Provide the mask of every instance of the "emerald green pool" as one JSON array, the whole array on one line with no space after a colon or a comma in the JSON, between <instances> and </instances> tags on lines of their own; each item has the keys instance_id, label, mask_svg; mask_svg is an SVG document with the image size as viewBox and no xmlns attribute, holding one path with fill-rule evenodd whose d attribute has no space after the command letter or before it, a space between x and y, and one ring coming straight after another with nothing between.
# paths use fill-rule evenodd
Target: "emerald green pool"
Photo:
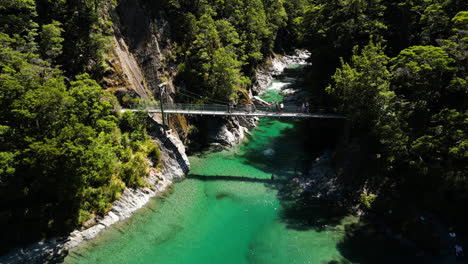
<instances>
[{"instance_id":1,"label":"emerald green pool","mask_svg":"<svg viewBox=\"0 0 468 264\"><path fill-rule=\"evenodd\" d=\"M291 228L284 219L281 199L278 193L278 184L269 181L273 173L277 179L294 173L297 162L304 154L300 137L290 136L296 133L296 122L282 120L262 119L258 127L244 143L236 147L219 152L209 152L190 157L192 169L187 179L174 185L173 192L165 198L156 199L129 220L118 224L105 231L96 239L73 250L64 261L68 263L149 263L172 264L197 263L209 264L214 263L236 264L251 263L280 264L307 263L320 264L343 259L337 248L337 244L343 237L342 222L319 230L312 228ZM268 95L272 101L281 97L272 90Z\"/></svg>"}]
</instances>

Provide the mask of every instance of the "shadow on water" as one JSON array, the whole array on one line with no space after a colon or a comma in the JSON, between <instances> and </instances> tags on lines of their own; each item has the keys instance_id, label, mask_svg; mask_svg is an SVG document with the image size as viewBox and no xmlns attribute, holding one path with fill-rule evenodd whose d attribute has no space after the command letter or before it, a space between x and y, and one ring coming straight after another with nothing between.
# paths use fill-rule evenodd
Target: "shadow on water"
<instances>
[{"instance_id":1,"label":"shadow on water","mask_svg":"<svg viewBox=\"0 0 468 264\"><path fill-rule=\"evenodd\" d=\"M278 136L273 137L267 133L257 133L254 135L255 139L243 148L243 152L237 155L243 160L244 164L257 168L268 173L275 174L282 178L295 177L299 172L302 161L310 159L310 155L306 153L303 144L300 139L302 136L296 128L298 121L290 120L281 120L281 122L289 124L292 127L287 127L281 130ZM276 120L268 119L260 122L266 122L261 125L270 126L275 122L279 122Z\"/></svg>"},{"instance_id":2,"label":"shadow on water","mask_svg":"<svg viewBox=\"0 0 468 264\"><path fill-rule=\"evenodd\" d=\"M340 224L344 217L348 215L346 211L339 207L337 207L332 203L328 201L312 198L306 196L293 200L282 200L281 202L283 209L280 218L286 224L288 228L296 230L314 230L318 232L326 231Z\"/></svg>"},{"instance_id":3,"label":"shadow on water","mask_svg":"<svg viewBox=\"0 0 468 264\"><path fill-rule=\"evenodd\" d=\"M301 85L303 81L302 80L304 73L305 65L299 65L295 67L293 67L285 68L283 72L279 75L275 77L275 79L282 82L291 83L297 85Z\"/></svg>"},{"instance_id":4,"label":"shadow on water","mask_svg":"<svg viewBox=\"0 0 468 264\"><path fill-rule=\"evenodd\" d=\"M278 184L268 186L277 190L279 202L282 206L280 220L285 223L288 228L296 230L314 230L319 232L327 230L331 227L339 224L348 212L331 201L314 198L310 193L300 188L293 180L310 178L310 171L315 159L319 157L325 150L332 148L336 141L337 132L332 131L336 124L326 121L308 121L280 120L290 125L282 129L279 135L273 137L263 132L254 134L255 140L243 148L243 152L238 154L245 164L259 169L279 179ZM275 120L262 120L263 124L259 127L268 127L274 124ZM265 153L264 149L272 149Z\"/></svg>"},{"instance_id":5,"label":"shadow on water","mask_svg":"<svg viewBox=\"0 0 468 264\"><path fill-rule=\"evenodd\" d=\"M285 181L283 180L275 180L258 178L241 176L222 176L218 175L214 176L198 175L196 175L191 174L186 176L187 179L196 179L202 181L230 181L247 182L262 183L277 184Z\"/></svg>"}]
</instances>

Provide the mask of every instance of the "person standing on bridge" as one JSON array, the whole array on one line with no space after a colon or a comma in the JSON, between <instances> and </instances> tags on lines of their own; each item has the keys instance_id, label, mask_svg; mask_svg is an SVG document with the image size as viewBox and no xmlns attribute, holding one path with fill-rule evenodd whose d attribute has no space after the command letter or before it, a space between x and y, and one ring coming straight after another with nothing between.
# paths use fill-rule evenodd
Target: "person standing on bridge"
<instances>
[{"instance_id":1,"label":"person standing on bridge","mask_svg":"<svg viewBox=\"0 0 468 264\"><path fill-rule=\"evenodd\" d=\"M231 100L228 104L228 113L232 113L233 102Z\"/></svg>"},{"instance_id":2,"label":"person standing on bridge","mask_svg":"<svg viewBox=\"0 0 468 264\"><path fill-rule=\"evenodd\" d=\"M283 112L284 106L284 105L281 101L280 106L280 111Z\"/></svg>"}]
</instances>

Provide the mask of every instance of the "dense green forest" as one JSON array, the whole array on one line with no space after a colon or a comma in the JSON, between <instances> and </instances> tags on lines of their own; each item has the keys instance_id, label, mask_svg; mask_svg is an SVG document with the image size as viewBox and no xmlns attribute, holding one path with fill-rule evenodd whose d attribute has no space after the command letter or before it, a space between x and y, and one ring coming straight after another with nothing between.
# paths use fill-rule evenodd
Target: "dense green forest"
<instances>
[{"instance_id":1,"label":"dense green forest","mask_svg":"<svg viewBox=\"0 0 468 264\"><path fill-rule=\"evenodd\" d=\"M382 216L400 232L412 239L430 243L430 231L417 239L411 232L412 223L421 215L432 216L464 233L468 232L465 224L468 214L464 208L468 200L468 6L466 1L447 0L396 1L310 1L304 6L302 36L305 46L312 52L310 78L313 85L311 90L321 103L334 108L346 115L350 132L350 142L340 151L357 154L359 162L344 167L341 174L353 177L354 185L349 186L350 196L362 202L365 208Z\"/></svg>"},{"instance_id":2,"label":"dense green forest","mask_svg":"<svg viewBox=\"0 0 468 264\"><path fill-rule=\"evenodd\" d=\"M96 215L101 215L110 210L111 202L119 197L125 186L135 187L144 185L143 177L149 173L150 159L156 168L159 161L159 148L147 135L147 123L144 115L130 113L118 114L119 106L115 96L103 90L93 77L99 76L108 43L98 13L99 9L93 1L47 1L18 0L0 2L0 180L0 223L5 227L0 240L0 247L3 251L21 242L29 242L55 234L69 231Z\"/></svg>"},{"instance_id":3,"label":"dense green forest","mask_svg":"<svg viewBox=\"0 0 468 264\"><path fill-rule=\"evenodd\" d=\"M323 0L140 0L152 16L162 16L170 21L178 66L176 84L185 86L194 93L204 95L197 102L244 100L255 71L273 52L282 53L297 48L307 48L312 54L307 76L313 103L331 107L347 116L350 129L350 142L339 148L341 152L356 152L363 162L343 168L342 175L351 174L355 181L349 190L372 212L394 211L396 226L401 229L418 214L434 214L465 232L468 213L462 210L468 199L468 5L465 0L416 0L412 1L364 0L328 1ZM116 98L99 85L107 68L106 59L110 49L113 24L105 10L124 1L62 0L0 0L0 222L5 228L0 243L2 249L72 230L95 215L104 214L126 186L144 186L142 178L148 172L150 159L157 166L159 155L158 148L148 136L145 115L118 114L119 104ZM194 100L180 96L179 101Z\"/></svg>"},{"instance_id":4,"label":"dense green forest","mask_svg":"<svg viewBox=\"0 0 468 264\"><path fill-rule=\"evenodd\" d=\"M155 14L163 10L173 27L174 39L177 44L179 71L177 80L179 84L187 86L192 91L205 97L194 101L202 102L216 99L220 102L244 100L248 97L246 91L256 68L264 62L265 58L271 55L274 50L281 52L284 46L291 50L296 43L280 43L281 32L286 32L293 22L288 14L294 11L293 1L273 0L252 0L248 1L240 0L215 1L203 0L198 1L186 0L167 0L157 1L145 0L145 2ZM179 100L193 100L193 98L180 97Z\"/></svg>"}]
</instances>

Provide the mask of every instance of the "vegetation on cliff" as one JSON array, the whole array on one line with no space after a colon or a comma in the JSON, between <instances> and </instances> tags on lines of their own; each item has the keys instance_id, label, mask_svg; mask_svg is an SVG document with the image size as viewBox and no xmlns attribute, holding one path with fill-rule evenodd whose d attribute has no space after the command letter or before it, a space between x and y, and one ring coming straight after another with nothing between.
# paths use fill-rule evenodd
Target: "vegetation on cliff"
<instances>
[{"instance_id":1,"label":"vegetation on cliff","mask_svg":"<svg viewBox=\"0 0 468 264\"><path fill-rule=\"evenodd\" d=\"M0 241L0 248L4 250L21 242L28 242L76 228L95 215L101 215L110 210L111 202L118 198L125 187L135 187L145 185L143 177L149 174L150 159L155 167L159 162L159 149L146 133L147 124L145 115L131 113L119 114L118 102L113 95L103 90L99 84L90 77L100 74L106 43L97 13L99 9L95 1L48 1L16 0L0 2L0 106L0 222L4 228Z\"/></svg>"}]
</instances>

